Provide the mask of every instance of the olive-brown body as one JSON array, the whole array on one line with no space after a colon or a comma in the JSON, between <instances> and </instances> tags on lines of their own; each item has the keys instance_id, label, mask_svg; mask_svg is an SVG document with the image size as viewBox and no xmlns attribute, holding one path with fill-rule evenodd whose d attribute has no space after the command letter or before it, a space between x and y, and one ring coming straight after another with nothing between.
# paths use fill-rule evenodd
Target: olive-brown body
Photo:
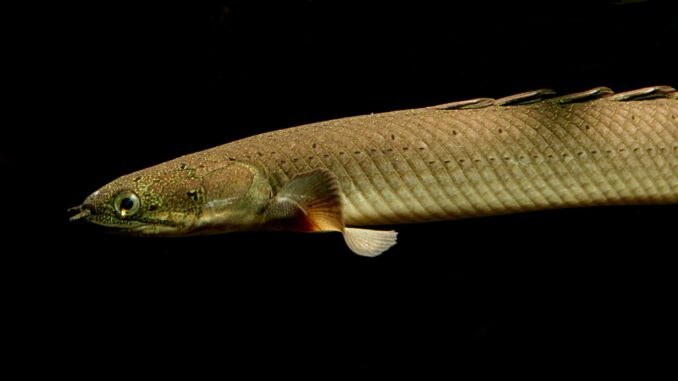
<instances>
[{"instance_id":1,"label":"olive-brown body","mask_svg":"<svg viewBox=\"0 0 678 381\"><path fill-rule=\"evenodd\" d=\"M495 100L484 98L431 107L343 118L265 133L185 156L119 178L92 194L80 208L89 221L119 229L150 235L181 235L259 229L274 229L304 231L341 231L355 253L375 256L395 243L395 232L383 232L349 227L420 222L556 208L602 205L678 203L678 98L673 87L658 86L616 94L605 87L555 98L551 90L540 90Z\"/></svg>"}]
</instances>

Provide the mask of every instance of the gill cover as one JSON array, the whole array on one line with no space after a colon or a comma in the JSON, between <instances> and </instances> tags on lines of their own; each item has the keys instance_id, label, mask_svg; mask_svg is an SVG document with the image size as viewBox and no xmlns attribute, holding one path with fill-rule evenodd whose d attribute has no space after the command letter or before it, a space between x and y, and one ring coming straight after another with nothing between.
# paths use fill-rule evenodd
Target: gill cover
<instances>
[{"instance_id":1,"label":"gill cover","mask_svg":"<svg viewBox=\"0 0 678 381\"><path fill-rule=\"evenodd\" d=\"M214 170L204 175L202 179L203 207L200 224L201 228L213 229L223 231L245 230L247 228L260 223L263 211L272 196L272 190L270 184L260 170L253 165L241 162L233 161L227 165Z\"/></svg>"}]
</instances>

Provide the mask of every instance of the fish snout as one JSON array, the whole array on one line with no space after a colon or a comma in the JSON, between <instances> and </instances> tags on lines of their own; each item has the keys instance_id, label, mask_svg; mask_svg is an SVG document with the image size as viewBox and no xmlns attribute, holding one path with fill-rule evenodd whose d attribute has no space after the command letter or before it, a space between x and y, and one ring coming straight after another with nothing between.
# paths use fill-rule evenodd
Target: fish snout
<instances>
[{"instance_id":1,"label":"fish snout","mask_svg":"<svg viewBox=\"0 0 678 381\"><path fill-rule=\"evenodd\" d=\"M70 223L76 221L86 217L92 214L94 208L92 204L85 203L81 205L74 207L68 209L67 212L73 215L69 219Z\"/></svg>"}]
</instances>

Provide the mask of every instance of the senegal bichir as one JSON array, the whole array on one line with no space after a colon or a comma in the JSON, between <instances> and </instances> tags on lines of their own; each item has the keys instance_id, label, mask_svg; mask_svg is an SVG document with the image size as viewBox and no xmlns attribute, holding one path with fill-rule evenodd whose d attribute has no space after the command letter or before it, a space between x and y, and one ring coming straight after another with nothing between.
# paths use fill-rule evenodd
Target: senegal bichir
<instances>
[{"instance_id":1,"label":"senegal bichir","mask_svg":"<svg viewBox=\"0 0 678 381\"><path fill-rule=\"evenodd\" d=\"M363 256L376 256L396 243L396 231L367 229L363 226L414 223L558 208L605 205L678 203L678 95L672 87L657 86L617 94L605 87L558 97L550 90L539 90L499 99L481 98L424 108L350 117L264 133L179 158L117 178L88 197L70 220L84 220L119 232L150 236L177 236L252 230L277 230L307 232L341 232L351 250Z\"/></svg>"}]
</instances>

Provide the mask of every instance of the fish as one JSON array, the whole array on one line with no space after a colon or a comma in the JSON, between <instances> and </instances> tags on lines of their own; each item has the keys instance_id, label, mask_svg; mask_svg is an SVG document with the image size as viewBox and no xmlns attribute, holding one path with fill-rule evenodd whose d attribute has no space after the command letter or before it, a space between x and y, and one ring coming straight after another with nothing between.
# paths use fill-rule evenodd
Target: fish
<instances>
[{"instance_id":1,"label":"fish","mask_svg":"<svg viewBox=\"0 0 678 381\"><path fill-rule=\"evenodd\" d=\"M71 221L83 220L120 233L147 236L184 236L242 231L339 232L352 252L373 258L395 245L398 233L383 226L496 215L550 209L607 205L678 204L678 94L671 86L655 86L618 93L604 86L560 97L551 89L540 89L498 99L478 98L428 107L347 117L268 132L188 155L116 178L87 197L81 205L71 209Z\"/></svg>"}]
</instances>

